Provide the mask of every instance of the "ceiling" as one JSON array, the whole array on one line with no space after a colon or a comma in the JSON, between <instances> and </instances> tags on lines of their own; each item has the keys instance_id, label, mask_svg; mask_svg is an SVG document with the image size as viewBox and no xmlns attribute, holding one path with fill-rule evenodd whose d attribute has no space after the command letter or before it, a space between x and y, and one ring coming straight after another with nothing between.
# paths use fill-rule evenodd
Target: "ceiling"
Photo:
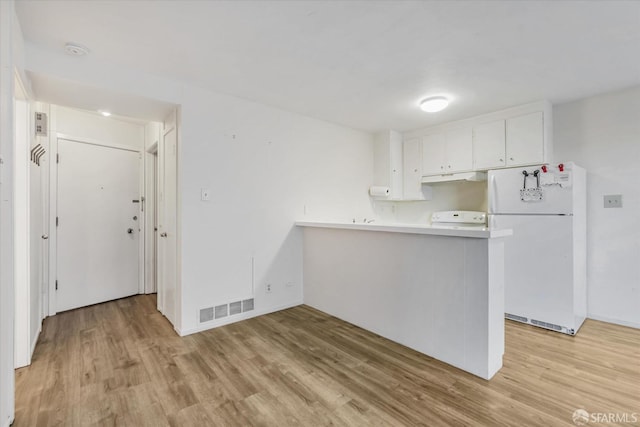
<instances>
[{"instance_id":1,"label":"ceiling","mask_svg":"<svg viewBox=\"0 0 640 427\"><path fill-rule=\"evenodd\" d=\"M16 1L16 7L26 41L48 49L62 50L65 43L71 41L86 45L97 60L118 64L299 113L369 131L384 129L410 130L543 99L559 103L640 84L640 1L240 1L46 1ZM427 96L445 94L453 100L448 110L429 115L418 109L418 101ZM36 93L55 93L55 80L37 77Z\"/></svg>"}]
</instances>

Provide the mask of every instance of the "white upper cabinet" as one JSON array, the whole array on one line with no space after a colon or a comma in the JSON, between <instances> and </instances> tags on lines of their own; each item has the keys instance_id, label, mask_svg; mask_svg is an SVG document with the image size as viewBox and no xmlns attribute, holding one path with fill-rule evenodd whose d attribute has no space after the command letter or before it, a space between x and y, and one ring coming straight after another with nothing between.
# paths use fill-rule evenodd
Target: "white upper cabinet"
<instances>
[{"instance_id":1,"label":"white upper cabinet","mask_svg":"<svg viewBox=\"0 0 640 427\"><path fill-rule=\"evenodd\" d=\"M415 181L412 175L416 169L421 169L421 176L447 175L462 172L487 170L508 167L548 163L552 162L552 107L548 101L540 101L466 119L404 133L404 178L403 193L405 198L415 190ZM420 166L414 163L414 155L421 159Z\"/></svg>"},{"instance_id":2,"label":"white upper cabinet","mask_svg":"<svg viewBox=\"0 0 640 427\"><path fill-rule=\"evenodd\" d=\"M444 133L436 133L438 134L427 135L422 138L422 175L432 175L445 173L444 169L445 165L445 144Z\"/></svg>"},{"instance_id":3,"label":"white upper cabinet","mask_svg":"<svg viewBox=\"0 0 640 427\"><path fill-rule=\"evenodd\" d=\"M551 106L547 103L539 103L532 106L520 107L492 114L494 116L501 115L505 118L478 124L473 126L473 170L486 170L496 168L547 163L551 161L551 132Z\"/></svg>"},{"instance_id":4,"label":"white upper cabinet","mask_svg":"<svg viewBox=\"0 0 640 427\"><path fill-rule=\"evenodd\" d=\"M512 166L544 162L544 132L543 111L506 119L506 159L507 165Z\"/></svg>"},{"instance_id":5,"label":"white upper cabinet","mask_svg":"<svg viewBox=\"0 0 640 427\"><path fill-rule=\"evenodd\" d=\"M374 140L374 183L371 185L389 187L390 191L388 199L393 200L402 200L403 184L402 168L403 164L403 154L402 135L398 132L390 130L376 134Z\"/></svg>"},{"instance_id":6,"label":"white upper cabinet","mask_svg":"<svg viewBox=\"0 0 640 427\"><path fill-rule=\"evenodd\" d=\"M457 172L472 170L472 137L471 128L463 128L449 130L442 132L424 136L422 146L422 175L426 176L431 175L447 174Z\"/></svg>"},{"instance_id":7,"label":"white upper cabinet","mask_svg":"<svg viewBox=\"0 0 640 427\"><path fill-rule=\"evenodd\" d=\"M446 173L469 171L473 168L472 155L472 132L471 128L462 128L453 130L445 131L445 167Z\"/></svg>"},{"instance_id":8,"label":"white upper cabinet","mask_svg":"<svg viewBox=\"0 0 640 427\"><path fill-rule=\"evenodd\" d=\"M420 138L413 138L403 142L403 200L424 200L424 195L422 191L422 185L421 181L422 173L422 146Z\"/></svg>"},{"instance_id":9,"label":"white upper cabinet","mask_svg":"<svg viewBox=\"0 0 640 427\"><path fill-rule=\"evenodd\" d=\"M485 170L505 166L505 144L506 140L505 125L505 120L497 120L491 122L480 124L473 127L473 168L476 170Z\"/></svg>"}]
</instances>

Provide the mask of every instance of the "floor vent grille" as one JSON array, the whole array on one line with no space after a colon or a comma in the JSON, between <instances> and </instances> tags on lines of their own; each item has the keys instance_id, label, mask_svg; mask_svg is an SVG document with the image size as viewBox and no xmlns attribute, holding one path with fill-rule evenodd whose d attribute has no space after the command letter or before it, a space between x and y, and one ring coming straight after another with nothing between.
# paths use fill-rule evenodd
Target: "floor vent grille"
<instances>
[{"instance_id":1,"label":"floor vent grille","mask_svg":"<svg viewBox=\"0 0 640 427\"><path fill-rule=\"evenodd\" d=\"M220 319L218 318L226 317L228 314L228 305L226 304L222 304L224 305L219 305L215 307L215 319Z\"/></svg>"},{"instance_id":2,"label":"floor vent grille","mask_svg":"<svg viewBox=\"0 0 640 427\"><path fill-rule=\"evenodd\" d=\"M508 313L505 313L505 318L512 320L521 322L526 323L528 323L528 318L526 317L516 315Z\"/></svg>"},{"instance_id":3,"label":"floor vent grille","mask_svg":"<svg viewBox=\"0 0 640 427\"><path fill-rule=\"evenodd\" d=\"M200 323L208 322L209 321L213 320L214 316L214 308L212 307L208 307L210 308L205 308L200 310L199 315L199 319Z\"/></svg>"},{"instance_id":4,"label":"floor vent grille","mask_svg":"<svg viewBox=\"0 0 640 427\"><path fill-rule=\"evenodd\" d=\"M533 319L531 319L531 323L534 325L553 330L558 331L562 331L563 328L561 326Z\"/></svg>"},{"instance_id":5,"label":"floor vent grille","mask_svg":"<svg viewBox=\"0 0 640 427\"><path fill-rule=\"evenodd\" d=\"M251 299L243 300L242 303L242 312L245 312L250 311L254 309L254 300L252 297Z\"/></svg>"}]
</instances>

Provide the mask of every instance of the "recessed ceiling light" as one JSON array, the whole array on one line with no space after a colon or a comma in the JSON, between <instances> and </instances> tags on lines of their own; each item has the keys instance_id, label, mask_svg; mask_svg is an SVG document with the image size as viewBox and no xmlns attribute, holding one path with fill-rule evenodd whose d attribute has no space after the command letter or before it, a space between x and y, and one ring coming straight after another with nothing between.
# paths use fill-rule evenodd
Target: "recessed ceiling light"
<instances>
[{"instance_id":1,"label":"recessed ceiling light","mask_svg":"<svg viewBox=\"0 0 640 427\"><path fill-rule=\"evenodd\" d=\"M420 102L420 107L423 111L431 113L440 111L444 109L449 105L449 101L446 97L442 96L436 96L430 97L425 99Z\"/></svg>"},{"instance_id":2,"label":"recessed ceiling light","mask_svg":"<svg viewBox=\"0 0 640 427\"><path fill-rule=\"evenodd\" d=\"M70 55L77 56L83 56L89 53L89 49L86 47L76 43L66 43L65 48L65 52Z\"/></svg>"},{"instance_id":3,"label":"recessed ceiling light","mask_svg":"<svg viewBox=\"0 0 640 427\"><path fill-rule=\"evenodd\" d=\"M110 112L101 110L100 112L99 110L100 114L101 114L105 117L107 117L111 116L111 113Z\"/></svg>"}]
</instances>

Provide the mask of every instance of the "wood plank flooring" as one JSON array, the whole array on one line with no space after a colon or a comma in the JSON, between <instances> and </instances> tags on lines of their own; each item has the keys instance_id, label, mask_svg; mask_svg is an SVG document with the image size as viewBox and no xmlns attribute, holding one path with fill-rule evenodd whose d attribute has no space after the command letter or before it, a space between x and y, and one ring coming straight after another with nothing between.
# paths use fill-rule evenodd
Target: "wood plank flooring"
<instances>
[{"instance_id":1,"label":"wood plank flooring","mask_svg":"<svg viewBox=\"0 0 640 427\"><path fill-rule=\"evenodd\" d=\"M490 382L483 380L306 306L302 306L182 338L177 336L168 321L155 310L155 296L138 296L63 313L46 320L31 366L16 371L16 426L91 426L95 425L158 426L525 426L573 426L572 413L580 407L590 412L638 414L639 423L620 422L616 425L640 425L640 331L589 320L575 338L507 321L504 367Z\"/></svg>"}]
</instances>

